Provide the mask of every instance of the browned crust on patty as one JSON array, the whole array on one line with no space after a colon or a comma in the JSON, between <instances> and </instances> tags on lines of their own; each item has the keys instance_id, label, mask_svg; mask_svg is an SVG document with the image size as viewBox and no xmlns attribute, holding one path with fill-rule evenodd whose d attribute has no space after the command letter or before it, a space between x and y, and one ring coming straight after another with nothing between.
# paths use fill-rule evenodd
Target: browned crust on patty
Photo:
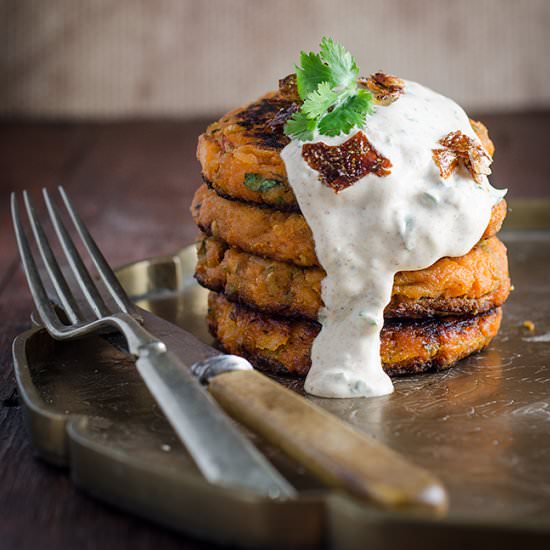
<instances>
[{"instance_id":1,"label":"browned crust on patty","mask_svg":"<svg viewBox=\"0 0 550 550\"><path fill-rule=\"evenodd\" d=\"M290 262L303 267L320 266L316 256L312 233L303 216L298 213L281 211L268 208L259 208L255 205L224 198L203 184L196 192L192 203L191 210L195 222L204 233L218 237L230 245L250 253L280 261ZM491 219L481 239L487 239L493 236L499 231L506 214L506 202L502 200L493 207Z\"/></svg>"},{"instance_id":2,"label":"browned crust on patty","mask_svg":"<svg viewBox=\"0 0 550 550\"><path fill-rule=\"evenodd\" d=\"M197 156L201 164L203 176L216 191L223 195L255 203L265 204L284 209L297 209L296 199L288 183L285 167L279 152L289 141L283 132L284 123L288 117L299 106L294 97L277 92L268 93L250 104L233 110L209 126L199 138ZM265 191L253 191L244 184L246 173L257 174L263 178L277 180L279 184ZM486 128L482 123L471 120L472 127L487 151L492 157L494 149Z\"/></svg>"},{"instance_id":3,"label":"browned crust on patty","mask_svg":"<svg viewBox=\"0 0 550 550\"><path fill-rule=\"evenodd\" d=\"M413 317L417 318L436 315L465 314L474 315L501 305L509 294L510 284L505 246L494 237L480 243L468 254L459 258L444 258L424 270L396 273L391 303L386 307L385 317ZM286 263L262 258L228 246L221 240L211 237L203 237L198 244L198 259L195 276L199 283L208 289L223 293L229 299L268 313L292 317L302 317L315 321L322 304L320 285L326 273L320 268L302 268Z\"/></svg>"},{"instance_id":4,"label":"browned crust on patty","mask_svg":"<svg viewBox=\"0 0 550 550\"><path fill-rule=\"evenodd\" d=\"M210 292L208 318L210 331L227 352L243 356L250 360L256 367L273 372L306 376L311 364L310 356L312 343L321 326L316 322L275 318L227 300L223 295ZM486 347L499 329L502 314L500 307L475 316L450 317L421 320L398 320L387 321L381 333L381 354L384 370L392 376L417 373L450 367L457 361Z\"/></svg>"},{"instance_id":5,"label":"browned crust on patty","mask_svg":"<svg viewBox=\"0 0 550 550\"><path fill-rule=\"evenodd\" d=\"M249 105L233 110L207 128L206 132L199 137L197 152L197 157L202 167L203 176L220 192L249 201L279 206L295 206L296 200L287 180L285 167L279 152L289 141L283 132L284 117L279 116L295 108L296 103L276 92L267 94ZM253 191L243 184L247 173L258 174L265 178L279 180L281 184L269 190L262 192ZM272 123L278 121L277 117L281 118L281 124Z\"/></svg>"}]
</instances>

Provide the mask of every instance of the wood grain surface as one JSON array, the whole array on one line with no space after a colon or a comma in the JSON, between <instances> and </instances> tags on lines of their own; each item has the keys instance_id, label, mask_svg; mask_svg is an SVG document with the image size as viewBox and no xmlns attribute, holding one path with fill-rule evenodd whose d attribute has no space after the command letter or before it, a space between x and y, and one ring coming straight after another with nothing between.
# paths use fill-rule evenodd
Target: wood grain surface
<instances>
[{"instance_id":1,"label":"wood grain surface","mask_svg":"<svg viewBox=\"0 0 550 550\"><path fill-rule=\"evenodd\" d=\"M31 303L19 265L9 214L9 192L28 189L38 198L39 188L63 183L109 261L115 266L152 255L169 253L194 240L196 231L188 211L194 189L199 185L200 172L195 157L196 137L207 122L199 120L184 122L54 123L2 122L0 128L0 549L20 548L25 549L73 548L92 549L201 548L205 545L120 512L78 492L65 472L48 466L34 458L23 428L12 368L11 343L14 337L28 327ZM489 126L497 147L493 183L500 187L509 187L512 197L548 197L545 156L550 144L550 112L525 114L481 116Z\"/></svg>"}]
</instances>

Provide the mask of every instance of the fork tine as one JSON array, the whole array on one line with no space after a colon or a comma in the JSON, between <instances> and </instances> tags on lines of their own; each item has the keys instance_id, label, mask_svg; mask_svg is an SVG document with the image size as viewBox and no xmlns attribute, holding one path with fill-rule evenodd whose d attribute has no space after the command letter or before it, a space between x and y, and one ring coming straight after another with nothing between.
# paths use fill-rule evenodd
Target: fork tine
<instances>
[{"instance_id":1,"label":"fork tine","mask_svg":"<svg viewBox=\"0 0 550 550\"><path fill-rule=\"evenodd\" d=\"M59 333L63 327L52 305L44 286L32 254L28 240L24 231L19 212L18 202L15 193L11 193L11 210L12 218L18 249L21 259L24 271L33 300L35 306L41 320L49 331L55 333Z\"/></svg>"},{"instance_id":2,"label":"fork tine","mask_svg":"<svg viewBox=\"0 0 550 550\"><path fill-rule=\"evenodd\" d=\"M81 316L78 306L55 257L43 228L37 217L31 200L27 192L23 190L23 197L27 213L36 242L43 261L57 294L60 299L63 306L64 310L72 323L78 323Z\"/></svg>"},{"instance_id":3,"label":"fork tine","mask_svg":"<svg viewBox=\"0 0 550 550\"><path fill-rule=\"evenodd\" d=\"M96 243L81 219L65 191L63 187L59 185L58 189L67 210L96 268L110 294L122 311L126 313L133 312L134 308L128 297Z\"/></svg>"},{"instance_id":4,"label":"fork tine","mask_svg":"<svg viewBox=\"0 0 550 550\"><path fill-rule=\"evenodd\" d=\"M51 199L47 190L43 189L43 196L54 228L70 266L75 276L76 280L92 310L98 318L109 316L110 312L93 281L91 276L83 262L81 257L60 216L58 209Z\"/></svg>"}]
</instances>

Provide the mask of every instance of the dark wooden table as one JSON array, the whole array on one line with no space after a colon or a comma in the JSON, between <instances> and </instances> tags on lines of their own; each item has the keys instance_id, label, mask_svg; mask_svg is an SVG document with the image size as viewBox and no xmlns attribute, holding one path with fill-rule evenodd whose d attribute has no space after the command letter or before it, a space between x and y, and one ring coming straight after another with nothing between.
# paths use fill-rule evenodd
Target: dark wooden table
<instances>
[{"instance_id":1,"label":"dark wooden table","mask_svg":"<svg viewBox=\"0 0 550 550\"><path fill-rule=\"evenodd\" d=\"M200 173L195 157L196 138L206 121L159 122L83 123L51 123L5 122L0 124L0 549L22 548L27 549L69 548L92 549L201 548L205 545L113 509L75 490L65 471L56 469L34 459L23 427L12 369L11 344L14 337L29 326L30 299L19 265L9 214L9 192L26 189L37 195L41 187L65 186L110 262L116 265L154 255L169 253L193 241L196 233L188 211L193 192L200 182ZM511 197L538 197L550 195L546 160L550 146L550 112L484 116L497 147L493 181L498 187L509 187Z\"/></svg>"}]
</instances>

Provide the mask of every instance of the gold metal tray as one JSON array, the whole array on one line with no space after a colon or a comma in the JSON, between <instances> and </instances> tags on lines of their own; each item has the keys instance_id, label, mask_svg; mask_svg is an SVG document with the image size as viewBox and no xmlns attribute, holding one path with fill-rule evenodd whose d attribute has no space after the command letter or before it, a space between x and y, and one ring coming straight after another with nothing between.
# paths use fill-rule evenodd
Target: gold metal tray
<instances>
[{"instance_id":1,"label":"gold metal tray","mask_svg":"<svg viewBox=\"0 0 550 550\"><path fill-rule=\"evenodd\" d=\"M302 493L294 502L272 502L234 490L215 488L204 481L177 440L128 358L115 346L101 337L91 337L75 342L55 342L39 327L24 333L14 343L15 368L27 427L37 454L51 463L68 466L74 482L85 491L127 510L174 528L212 541L249 547L328 546L340 548L387 548L421 545L424 550L457 543L473 548L499 544L502 548L530 544L532 548L548 546L550 534L550 322L546 312L549 294L550 232L508 232L507 237L515 290L506 306L502 330L488 351L468 359L448 372L398 379L394 395L371 399L341 400L312 399L321 406L400 451L419 464L436 472L449 489L451 501L450 517L440 520L383 512L323 488L270 447L261 447ZM141 261L120 269L117 275L139 306L191 331L205 341L210 342L205 323L206 293L192 279L195 254L191 246L172 256ZM536 323L536 334L529 333L520 326L526 318ZM279 380L299 392L302 384L292 379Z\"/></svg>"}]
</instances>

